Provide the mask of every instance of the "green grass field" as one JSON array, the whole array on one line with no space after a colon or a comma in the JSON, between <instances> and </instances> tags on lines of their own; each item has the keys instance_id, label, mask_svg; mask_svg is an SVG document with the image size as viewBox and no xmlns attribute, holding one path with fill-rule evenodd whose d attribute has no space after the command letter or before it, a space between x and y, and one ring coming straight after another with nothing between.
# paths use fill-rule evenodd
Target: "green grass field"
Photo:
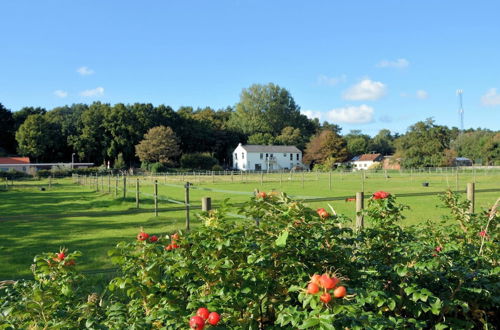
<instances>
[{"instance_id":1,"label":"green grass field","mask_svg":"<svg viewBox=\"0 0 500 330\"><path fill-rule=\"evenodd\" d=\"M458 173L458 181L456 173L398 173L366 173L363 184L362 173L333 173L330 181L329 173L261 174L222 176L187 176L127 177L127 200L123 200L123 180L119 177L117 195L115 199L116 182L114 178L103 177L98 180L100 190L96 192L96 179L79 179L87 185L77 185L69 178L52 180L50 190L48 181L20 181L6 191L0 191L0 279L9 279L29 276L29 269L33 256L41 252L56 251L62 246L83 252L80 268L84 270L112 268L106 256L106 251L120 241L134 238L142 225L147 232L161 234L184 228L185 224L185 213L183 205L167 201L183 201L185 192L183 185L186 180L193 183L190 193L191 204L195 208L200 205L202 196L211 196L214 208L227 197L235 204L249 199L255 189L266 191L283 191L298 199L329 198L334 200L307 202L312 208L333 206L336 211L353 218L355 213L355 203L343 201L344 197L352 197L364 187L366 197L378 189L401 195L397 200L412 207L406 214L405 225L420 223L429 219L438 220L448 212L439 206L440 202L436 194L450 188L464 191L467 182L476 182L476 211L490 207L500 195L500 172ZM153 216L153 180L158 180L159 216ZM135 205L135 191L137 178L139 182L141 200L139 210ZM190 212L194 231L199 224L194 215L200 210L195 209ZM423 187L421 182L429 182L429 187ZM40 191L42 185L47 191ZM403 194L415 194L410 197Z\"/></svg>"}]
</instances>

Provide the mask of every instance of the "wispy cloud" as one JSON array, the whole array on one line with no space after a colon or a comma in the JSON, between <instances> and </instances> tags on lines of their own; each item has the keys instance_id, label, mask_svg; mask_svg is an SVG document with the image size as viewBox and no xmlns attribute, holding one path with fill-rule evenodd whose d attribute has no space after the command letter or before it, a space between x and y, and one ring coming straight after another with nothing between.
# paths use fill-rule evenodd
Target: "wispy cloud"
<instances>
[{"instance_id":1,"label":"wispy cloud","mask_svg":"<svg viewBox=\"0 0 500 330\"><path fill-rule=\"evenodd\" d=\"M324 75L319 75L317 81L318 85L333 86L338 85L338 84L346 81L347 77L344 73L343 75L336 77L331 77Z\"/></svg>"},{"instance_id":2,"label":"wispy cloud","mask_svg":"<svg viewBox=\"0 0 500 330\"><path fill-rule=\"evenodd\" d=\"M427 99L428 97L428 92L424 90L418 90L416 93L416 97L419 99Z\"/></svg>"},{"instance_id":3,"label":"wispy cloud","mask_svg":"<svg viewBox=\"0 0 500 330\"><path fill-rule=\"evenodd\" d=\"M351 87L343 93L343 98L347 100L352 100L356 101L361 100L376 100L380 98L386 94L387 87L381 82L373 81L369 79L364 79L359 83Z\"/></svg>"},{"instance_id":4,"label":"wispy cloud","mask_svg":"<svg viewBox=\"0 0 500 330\"><path fill-rule=\"evenodd\" d=\"M56 96L60 98L64 98L68 96L68 93L66 91L60 90L56 90L52 93Z\"/></svg>"},{"instance_id":5,"label":"wispy cloud","mask_svg":"<svg viewBox=\"0 0 500 330\"><path fill-rule=\"evenodd\" d=\"M322 116L321 112L317 111L309 110L301 110L301 113L306 116L310 119L318 118L320 121Z\"/></svg>"},{"instance_id":6,"label":"wispy cloud","mask_svg":"<svg viewBox=\"0 0 500 330\"><path fill-rule=\"evenodd\" d=\"M409 62L409 61L403 58L402 58L391 61L392 60L383 60L379 62L376 66L380 68L397 68L399 69L408 67L410 63Z\"/></svg>"},{"instance_id":7,"label":"wispy cloud","mask_svg":"<svg viewBox=\"0 0 500 330\"><path fill-rule=\"evenodd\" d=\"M79 74L84 76L89 75L91 75L95 73L94 70L91 69L85 66L82 66L76 70Z\"/></svg>"},{"instance_id":8,"label":"wispy cloud","mask_svg":"<svg viewBox=\"0 0 500 330\"><path fill-rule=\"evenodd\" d=\"M96 87L98 88L87 90L85 90L81 92L80 93L81 96L88 97L100 96L104 95L104 88L102 87Z\"/></svg>"},{"instance_id":9,"label":"wispy cloud","mask_svg":"<svg viewBox=\"0 0 500 330\"><path fill-rule=\"evenodd\" d=\"M495 88L491 88L481 97L481 101L482 105L487 106L495 106L500 105L500 94L497 93L497 89Z\"/></svg>"},{"instance_id":10,"label":"wispy cloud","mask_svg":"<svg viewBox=\"0 0 500 330\"><path fill-rule=\"evenodd\" d=\"M330 121L335 122L353 124L363 124L373 122L374 108L364 104L359 106L350 106L339 108L333 109L328 112L327 116Z\"/></svg>"}]
</instances>

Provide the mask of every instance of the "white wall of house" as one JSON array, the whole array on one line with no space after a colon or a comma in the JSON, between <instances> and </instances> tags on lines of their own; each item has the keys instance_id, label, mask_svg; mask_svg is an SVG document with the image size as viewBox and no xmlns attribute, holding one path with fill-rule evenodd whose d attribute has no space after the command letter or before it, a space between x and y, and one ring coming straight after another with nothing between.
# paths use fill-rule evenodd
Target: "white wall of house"
<instances>
[{"instance_id":1,"label":"white wall of house","mask_svg":"<svg viewBox=\"0 0 500 330\"><path fill-rule=\"evenodd\" d=\"M252 170L250 171L290 169L296 166L303 166L302 161L302 152L297 152L292 153L276 152L247 152L241 144L233 151L233 168L244 171Z\"/></svg>"},{"instance_id":2,"label":"white wall of house","mask_svg":"<svg viewBox=\"0 0 500 330\"><path fill-rule=\"evenodd\" d=\"M370 168L374 163L378 163L379 162L369 161L356 161L352 162L352 165L355 170L366 170Z\"/></svg>"}]
</instances>

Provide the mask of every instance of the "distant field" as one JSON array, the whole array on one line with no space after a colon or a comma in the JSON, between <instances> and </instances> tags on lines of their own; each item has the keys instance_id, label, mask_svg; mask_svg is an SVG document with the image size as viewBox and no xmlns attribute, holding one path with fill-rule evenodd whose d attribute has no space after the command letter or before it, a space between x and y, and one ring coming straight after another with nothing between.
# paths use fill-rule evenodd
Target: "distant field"
<instances>
[{"instance_id":1,"label":"distant field","mask_svg":"<svg viewBox=\"0 0 500 330\"><path fill-rule=\"evenodd\" d=\"M202 196L211 196L214 208L227 197L235 204L249 199L255 189L283 191L298 199L327 198L332 201L305 202L312 207L326 207L329 203L339 213L354 217L354 202L345 202L344 198L353 196L363 188L367 196L378 190L384 190L400 196L397 200L410 206L411 210L406 212L405 225L419 223L429 219L437 220L448 211L436 206L440 204L437 194L449 188L457 189L457 173L386 173L367 173L363 181L362 173L332 173L330 190L330 173L259 174L224 176L187 176L127 177L127 199L123 201L123 178L118 179L118 198L114 198L116 183L114 178L99 178L99 191L96 192L95 178L86 180L87 186L75 185L70 178L51 180L51 188L41 192L40 187L48 188L48 180L15 182L15 186L0 192L0 279L25 277L30 274L29 267L34 255L41 252L58 250L60 246L83 252L82 270L111 268L105 252L118 242L135 236L142 225L148 232L163 234L184 228L185 212L180 204L184 199L184 182L191 181L190 197L193 207L199 206ZM500 195L500 172L458 173L458 190L465 191L466 182L476 182L476 210L487 209ZM159 217L153 215L153 182L158 179ZM140 209L135 209L135 186L138 178L140 189ZM194 230L198 224L194 214L200 210L191 210L192 225ZM422 182L429 182L429 187L423 187Z\"/></svg>"}]
</instances>

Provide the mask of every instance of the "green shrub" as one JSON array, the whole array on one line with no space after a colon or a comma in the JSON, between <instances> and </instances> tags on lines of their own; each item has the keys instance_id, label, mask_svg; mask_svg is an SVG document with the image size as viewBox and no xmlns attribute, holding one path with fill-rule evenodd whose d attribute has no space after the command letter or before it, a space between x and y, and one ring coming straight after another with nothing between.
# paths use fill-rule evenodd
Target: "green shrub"
<instances>
[{"instance_id":1,"label":"green shrub","mask_svg":"<svg viewBox=\"0 0 500 330\"><path fill-rule=\"evenodd\" d=\"M223 167L217 164L215 165L213 165L211 169L213 171L222 171L224 170Z\"/></svg>"},{"instance_id":2,"label":"green shrub","mask_svg":"<svg viewBox=\"0 0 500 330\"><path fill-rule=\"evenodd\" d=\"M102 329L143 328L185 329L198 308L205 307L222 315L218 328L235 329L319 328L324 329L450 329L495 328L500 300L498 232L499 205L489 211L471 215L467 213L468 203L449 191L441 198L451 212L445 227L430 223L413 229L400 226L406 206L397 203L395 196L379 191L369 199L364 214L368 227L357 232L349 228L352 220L340 215L331 215L326 209L312 210L282 194L260 192L241 207L239 214L246 218L235 222L224 203L220 209L200 214L202 226L195 231L163 234L154 238L141 231L135 240L120 243L107 254L119 269L119 276L112 278L105 289L93 288L78 271L77 252L61 257L60 252L46 253L35 257L34 281L22 281L0 288L0 328L89 328ZM327 274L332 284L321 279L318 283L324 288L317 292L308 288L322 274ZM345 287L347 295L334 293L341 286ZM335 298L323 299L326 291Z\"/></svg>"},{"instance_id":3,"label":"green shrub","mask_svg":"<svg viewBox=\"0 0 500 330\"><path fill-rule=\"evenodd\" d=\"M0 178L5 178L9 180L14 180L19 179L32 177L32 176L24 172L18 171L11 169L7 171L0 171Z\"/></svg>"},{"instance_id":4,"label":"green shrub","mask_svg":"<svg viewBox=\"0 0 500 330\"><path fill-rule=\"evenodd\" d=\"M193 153L191 154L184 154L181 156L180 163L182 168L195 169L210 170L215 164L216 166L218 162L216 158L212 156L208 153Z\"/></svg>"}]
</instances>

